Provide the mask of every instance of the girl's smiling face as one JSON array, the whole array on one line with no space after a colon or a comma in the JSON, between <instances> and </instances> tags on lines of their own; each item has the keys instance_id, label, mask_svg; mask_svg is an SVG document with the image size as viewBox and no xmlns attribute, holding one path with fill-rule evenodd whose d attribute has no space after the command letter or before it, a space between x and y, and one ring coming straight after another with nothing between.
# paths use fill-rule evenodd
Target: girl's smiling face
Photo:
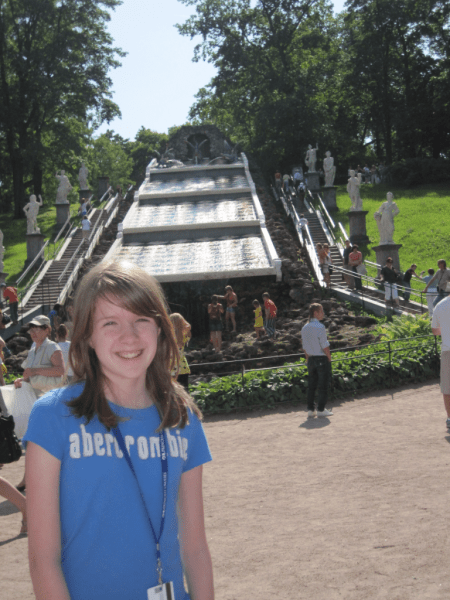
<instances>
[{"instance_id":1,"label":"girl's smiling face","mask_svg":"<svg viewBox=\"0 0 450 600\"><path fill-rule=\"evenodd\" d=\"M128 383L136 387L145 385L146 372L153 360L156 353L160 329L152 317L141 316L127 310L105 298L100 298L96 304L93 320L93 332L90 339L89 344L95 352L100 363L103 374L107 378L109 387L114 388L117 383L122 387Z\"/></svg>"}]
</instances>

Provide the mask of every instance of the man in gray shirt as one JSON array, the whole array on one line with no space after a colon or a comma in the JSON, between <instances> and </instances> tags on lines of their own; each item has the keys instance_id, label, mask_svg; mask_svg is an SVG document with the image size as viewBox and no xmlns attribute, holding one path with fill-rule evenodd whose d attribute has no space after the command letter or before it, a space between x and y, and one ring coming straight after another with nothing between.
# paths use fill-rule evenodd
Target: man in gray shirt
<instances>
[{"instance_id":1,"label":"man in gray shirt","mask_svg":"<svg viewBox=\"0 0 450 600\"><path fill-rule=\"evenodd\" d=\"M309 322L301 329L302 343L303 350L307 361L308 371L308 392L307 397L308 417L327 417L334 414L325 408L328 394L328 389L331 373L331 354L328 340L327 339L325 326L319 322L324 318L324 311L322 305L317 303L310 304L309 315ZM317 414L316 412L314 400L316 389L318 393L317 404Z\"/></svg>"}]
</instances>

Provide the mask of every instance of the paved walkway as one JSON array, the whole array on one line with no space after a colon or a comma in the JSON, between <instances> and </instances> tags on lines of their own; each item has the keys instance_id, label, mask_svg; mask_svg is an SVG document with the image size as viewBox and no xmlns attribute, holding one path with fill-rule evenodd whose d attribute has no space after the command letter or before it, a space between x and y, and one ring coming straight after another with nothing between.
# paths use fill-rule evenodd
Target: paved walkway
<instances>
[{"instance_id":1,"label":"paved walkway","mask_svg":"<svg viewBox=\"0 0 450 600\"><path fill-rule=\"evenodd\" d=\"M394 600L446 599L450 597L448 515L450 449L441 394L436 381L333 403L334 417L307 421L304 407L287 407L277 412L264 411L206 419L205 427L215 461L204 468L205 509L208 539L213 557L216 583L216 600L270 599L347 600L385 599ZM0 589L8 600L23 600L33 597L26 559L26 539L16 537L21 518L8 503L0 500ZM20 481L22 464L5 467L2 474L13 482Z\"/></svg>"}]
</instances>

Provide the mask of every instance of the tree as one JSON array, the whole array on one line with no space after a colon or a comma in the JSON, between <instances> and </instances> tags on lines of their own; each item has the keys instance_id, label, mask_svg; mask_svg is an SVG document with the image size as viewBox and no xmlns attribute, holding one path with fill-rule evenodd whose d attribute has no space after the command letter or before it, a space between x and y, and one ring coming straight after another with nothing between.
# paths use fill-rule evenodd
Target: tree
<instances>
[{"instance_id":1,"label":"tree","mask_svg":"<svg viewBox=\"0 0 450 600\"><path fill-rule=\"evenodd\" d=\"M108 9L113 9L120 4L120 0L0 0L0 133L5 138L13 184L15 217L22 217L22 204L25 194L25 178L30 178L35 193L40 193L46 141L57 136L63 140L73 132L73 118L86 123L90 120L95 127L119 114L119 109L111 100L109 70L120 65L116 57L125 56L122 51L112 46L112 40L105 27L109 18Z\"/></svg>"},{"instance_id":2,"label":"tree","mask_svg":"<svg viewBox=\"0 0 450 600\"><path fill-rule=\"evenodd\" d=\"M127 151L128 140L124 140L120 135L109 130L105 133L94 139L88 150L88 157L86 162L89 169L89 180L96 181L98 177L108 175L110 184L114 189L118 184L124 189L132 183L131 175L133 167L133 162Z\"/></svg>"},{"instance_id":3,"label":"tree","mask_svg":"<svg viewBox=\"0 0 450 600\"><path fill-rule=\"evenodd\" d=\"M141 127L136 135L135 140L127 143L127 150L133 161L133 170L131 176L134 182L142 182L145 177L146 168L152 158L161 154L165 151L168 138L168 134L163 134Z\"/></svg>"}]
</instances>

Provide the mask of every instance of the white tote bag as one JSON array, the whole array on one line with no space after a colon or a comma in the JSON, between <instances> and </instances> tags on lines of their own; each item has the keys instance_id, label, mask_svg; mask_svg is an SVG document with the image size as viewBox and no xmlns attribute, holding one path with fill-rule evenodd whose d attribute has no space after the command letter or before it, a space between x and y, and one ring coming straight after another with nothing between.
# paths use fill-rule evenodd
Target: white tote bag
<instances>
[{"instance_id":1,"label":"white tote bag","mask_svg":"<svg viewBox=\"0 0 450 600\"><path fill-rule=\"evenodd\" d=\"M31 409L37 397L31 385L26 382L22 382L22 387L15 389L13 384L4 386L0 388L4 403L9 415L13 416L15 424L15 433L20 440L24 436L27 429Z\"/></svg>"}]
</instances>

